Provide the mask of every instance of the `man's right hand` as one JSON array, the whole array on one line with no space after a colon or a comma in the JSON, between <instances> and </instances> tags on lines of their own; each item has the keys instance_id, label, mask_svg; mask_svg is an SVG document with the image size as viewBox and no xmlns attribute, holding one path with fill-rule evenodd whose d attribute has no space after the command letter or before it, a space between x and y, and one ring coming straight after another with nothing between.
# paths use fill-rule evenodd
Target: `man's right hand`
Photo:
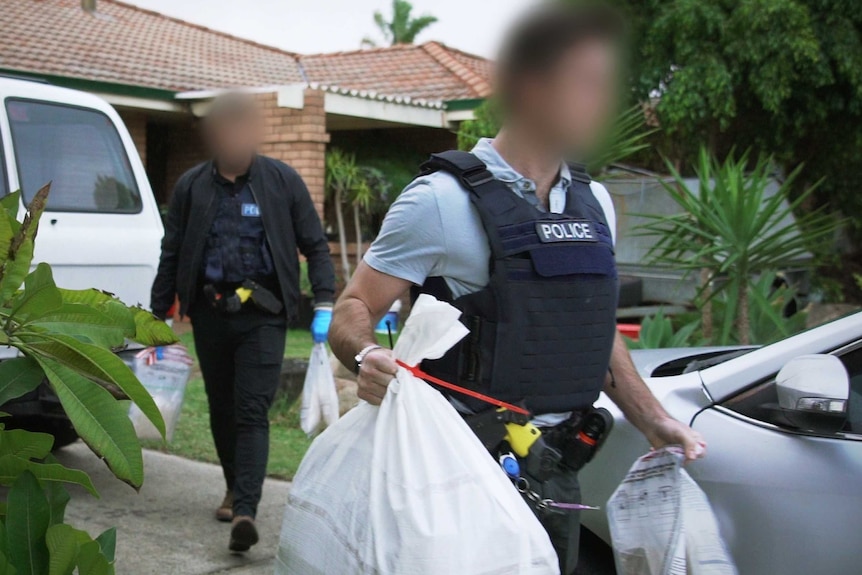
<instances>
[{"instance_id":1,"label":"man's right hand","mask_svg":"<svg viewBox=\"0 0 862 575\"><path fill-rule=\"evenodd\" d=\"M395 377L398 368L391 350L382 348L373 350L366 355L361 364L357 380L358 384L358 397L373 405L380 405L387 391L389 385Z\"/></svg>"}]
</instances>

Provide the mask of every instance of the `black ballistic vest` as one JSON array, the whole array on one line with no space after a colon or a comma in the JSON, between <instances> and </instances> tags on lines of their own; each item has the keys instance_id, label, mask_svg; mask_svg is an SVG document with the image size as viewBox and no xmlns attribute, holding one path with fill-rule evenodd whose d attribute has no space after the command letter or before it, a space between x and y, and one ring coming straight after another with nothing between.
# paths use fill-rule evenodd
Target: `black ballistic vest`
<instances>
[{"instance_id":1,"label":"black ballistic vest","mask_svg":"<svg viewBox=\"0 0 862 575\"><path fill-rule=\"evenodd\" d=\"M245 183L237 194L222 194L217 212L208 236L203 260L205 280L209 283L240 283L247 279L262 280L274 275L274 267L267 243L259 207L249 184Z\"/></svg>"},{"instance_id":2,"label":"black ballistic vest","mask_svg":"<svg viewBox=\"0 0 862 575\"><path fill-rule=\"evenodd\" d=\"M422 366L429 374L513 403L523 402L535 414L585 409L597 399L607 373L616 330L617 278L612 237L601 207L591 192L589 175L575 165L563 214L544 213L516 194L504 183L495 179L480 160L470 153L452 151L432 156L423 167L423 175L442 170L458 177L479 214L491 248L489 284L483 290L454 299L442 277L431 277L412 294L427 293L452 304L463 312L461 319L471 333L441 359L423 362ZM477 411L487 410L488 405L458 395L458 399Z\"/></svg>"}]
</instances>

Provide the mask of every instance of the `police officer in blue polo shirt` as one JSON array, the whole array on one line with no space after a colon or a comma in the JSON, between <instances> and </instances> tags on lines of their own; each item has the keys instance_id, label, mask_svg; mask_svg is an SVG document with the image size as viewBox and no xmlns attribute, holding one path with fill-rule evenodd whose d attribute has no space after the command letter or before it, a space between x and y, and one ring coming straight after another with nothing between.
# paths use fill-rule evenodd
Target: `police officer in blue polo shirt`
<instances>
[{"instance_id":1,"label":"police officer in blue polo shirt","mask_svg":"<svg viewBox=\"0 0 862 575\"><path fill-rule=\"evenodd\" d=\"M163 318L179 295L180 313L191 318L196 346L208 399L213 437L227 485L227 494L215 513L218 520L232 523L230 550L243 552L259 540L254 520L266 472L269 444L268 412L280 379L287 325L296 316L300 295L298 250L306 257L316 306L312 329L315 341L326 341L332 310L335 280L326 237L304 182L294 170L282 162L256 154L261 138L262 119L252 96L230 92L215 99L204 123L205 135L214 159L189 170L177 182L166 219L160 266L152 291L151 310Z\"/></svg>"},{"instance_id":2,"label":"police officer in blue polo shirt","mask_svg":"<svg viewBox=\"0 0 862 575\"><path fill-rule=\"evenodd\" d=\"M615 107L623 29L617 14L599 6L549 3L530 13L510 33L497 62L497 96L506 118L496 138L480 140L471 153L447 152L433 156L416 179L393 204L376 239L336 305L329 343L343 363L357 370L360 398L379 405L397 369L390 351L377 346L372 327L404 292L429 293L458 307L471 333L441 360L423 362L423 370L436 377L527 408L551 445L543 453L562 456L545 458L531 471L532 451L525 459L536 511L558 553L563 575L573 574L578 561L579 514L542 507L541 498L578 503L577 469L585 462L579 445L594 446L601 414L591 407L602 389L655 447L681 443L689 460L704 455L705 441L696 431L670 417L643 383L615 326L617 281L614 251L616 216L606 188L591 180L581 166L563 161L570 156L583 157L601 136ZM452 392L450 400L468 422L493 421L497 412L484 403ZM487 446L491 445L478 425L470 424Z\"/></svg>"}]
</instances>

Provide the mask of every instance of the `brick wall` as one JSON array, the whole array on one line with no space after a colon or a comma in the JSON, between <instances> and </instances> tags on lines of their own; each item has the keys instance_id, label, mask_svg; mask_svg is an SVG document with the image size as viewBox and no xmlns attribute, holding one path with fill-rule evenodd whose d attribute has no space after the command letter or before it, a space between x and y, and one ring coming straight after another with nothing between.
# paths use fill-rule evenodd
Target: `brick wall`
<instances>
[{"instance_id":1,"label":"brick wall","mask_svg":"<svg viewBox=\"0 0 862 575\"><path fill-rule=\"evenodd\" d=\"M146 167L147 135L147 116L145 113L125 110L119 110L119 114L128 129L143 163Z\"/></svg>"},{"instance_id":2,"label":"brick wall","mask_svg":"<svg viewBox=\"0 0 862 575\"><path fill-rule=\"evenodd\" d=\"M163 185L166 192L165 197L169 197L177 181L182 174L196 165L208 159L209 156L205 147L198 127L199 121L190 116L181 122L173 123L168 127L165 145L169 147L166 154L165 181Z\"/></svg>"},{"instance_id":3,"label":"brick wall","mask_svg":"<svg viewBox=\"0 0 862 575\"><path fill-rule=\"evenodd\" d=\"M300 110L278 107L276 94L263 94L258 97L262 107L265 121L265 140L261 150L262 154L278 159L291 165L300 175L306 183L319 215L323 215L325 191L325 154L329 136L326 130L326 120L324 108L324 93L318 90L306 89L304 95L304 108Z\"/></svg>"}]
</instances>

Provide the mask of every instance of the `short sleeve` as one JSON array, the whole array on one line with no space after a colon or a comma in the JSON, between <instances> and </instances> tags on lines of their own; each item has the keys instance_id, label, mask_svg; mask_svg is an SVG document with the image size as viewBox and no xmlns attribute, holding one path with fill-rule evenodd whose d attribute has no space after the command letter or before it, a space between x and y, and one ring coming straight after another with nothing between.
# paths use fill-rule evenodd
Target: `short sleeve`
<instances>
[{"instance_id":1,"label":"short sleeve","mask_svg":"<svg viewBox=\"0 0 862 575\"><path fill-rule=\"evenodd\" d=\"M603 211L609 228L610 228L612 239L616 244L617 234L617 226L615 208L611 196L605 187L600 183L593 181L590 185L592 193L600 205Z\"/></svg>"},{"instance_id":2,"label":"short sleeve","mask_svg":"<svg viewBox=\"0 0 862 575\"><path fill-rule=\"evenodd\" d=\"M442 221L435 196L428 182L419 181L407 188L391 206L383 222L380 233L364 257L366 264L377 271L420 285L424 283L446 252Z\"/></svg>"}]
</instances>

